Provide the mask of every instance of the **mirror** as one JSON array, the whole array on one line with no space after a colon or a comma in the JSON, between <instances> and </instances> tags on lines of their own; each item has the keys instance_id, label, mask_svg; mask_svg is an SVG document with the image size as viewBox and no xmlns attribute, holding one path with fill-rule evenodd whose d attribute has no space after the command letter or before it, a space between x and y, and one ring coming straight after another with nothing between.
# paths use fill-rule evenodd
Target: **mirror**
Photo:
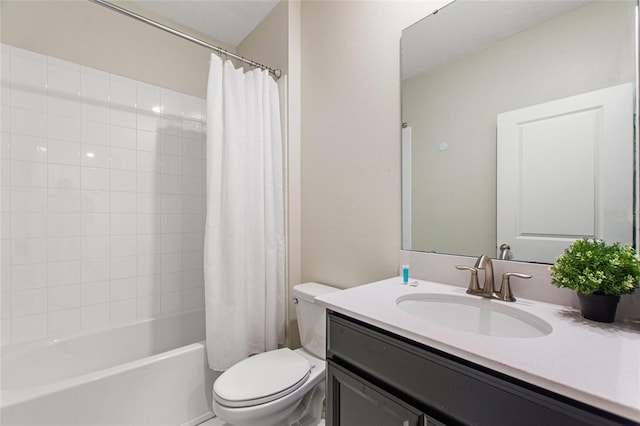
<instances>
[{"instance_id":1,"label":"mirror","mask_svg":"<svg viewBox=\"0 0 640 426\"><path fill-rule=\"evenodd\" d=\"M404 30L401 38L402 112L403 249L472 256L486 254L496 257L511 255L511 260L552 263L572 241L583 236L627 243L635 241L634 128L637 1L502 1L456 0ZM594 99L612 91L622 93L616 105L622 105L623 111L597 100L593 106L575 107L570 114L561 109L576 100ZM616 120L621 127L606 134L600 130ZM499 245L509 243L511 250L500 252ZM541 117L563 117L559 120L542 121ZM525 244L537 243L533 251Z\"/></svg>"}]
</instances>

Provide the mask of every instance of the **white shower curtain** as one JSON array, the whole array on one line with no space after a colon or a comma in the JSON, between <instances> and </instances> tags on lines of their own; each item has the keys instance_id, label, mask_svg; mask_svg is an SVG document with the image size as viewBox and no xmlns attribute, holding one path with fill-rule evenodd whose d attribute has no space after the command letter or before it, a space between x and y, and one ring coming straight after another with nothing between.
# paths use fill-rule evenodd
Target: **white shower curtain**
<instances>
[{"instance_id":1,"label":"white shower curtain","mask_svg":"<svg viewBox=\"0 0 640 426\"><path fill-rule=\"evenodd\" d=\"M230 61L223 61L212 53L208 85L207 116L207 203L204 258L207 352L210 369L223 370L252 354L274 349L284 342L285 318L285 262L283 152L277 84L266 71L256 69L245 73L240 69L236 70Z\"/></svg>"}]
</instances>

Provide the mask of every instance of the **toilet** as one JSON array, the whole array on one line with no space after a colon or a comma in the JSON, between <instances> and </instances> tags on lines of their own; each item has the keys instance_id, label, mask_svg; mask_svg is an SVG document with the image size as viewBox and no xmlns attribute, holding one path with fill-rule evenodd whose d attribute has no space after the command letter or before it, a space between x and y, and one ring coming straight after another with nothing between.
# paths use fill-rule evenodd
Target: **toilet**
<instances>
[{"instance_id":1,"label":"toilet","mask_svg":"<svg viewBox=\"0 0 640 426\"><path fill-rule=\"evenodd\" d=\"M325 309L315 304L316 297L340 290L335 288L316 283L304 283L293 287L293 299L295 304L302 348L294 350L287 348L278 349L252 356L237 363L220 375L213 385L213 410L220 419L233 426L267 426L284 425L316 426L320 424L324 401L325 387Z\"/></svg>"}]
</instances>

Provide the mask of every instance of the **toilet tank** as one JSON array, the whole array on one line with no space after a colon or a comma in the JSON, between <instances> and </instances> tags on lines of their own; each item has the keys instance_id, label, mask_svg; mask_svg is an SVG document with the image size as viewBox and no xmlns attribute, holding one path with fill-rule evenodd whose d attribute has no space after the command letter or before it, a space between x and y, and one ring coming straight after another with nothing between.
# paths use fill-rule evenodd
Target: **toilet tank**
<instances>
[{"instance_id":1,"label":"toilet tank","mask_svg":"<svg viewBox=\"0 0 640 426\"><path fill-rule=\"evenodd\" d=\"M326 333L326 308L315 304L315 298L322 295L338 291L340 289L321 284L311 282L297 285L293 287L293 296L295 301L297 299L296 310L299 332L302 345L308 352L321 359L325 359Z\"/></svg>"}]
</instances>

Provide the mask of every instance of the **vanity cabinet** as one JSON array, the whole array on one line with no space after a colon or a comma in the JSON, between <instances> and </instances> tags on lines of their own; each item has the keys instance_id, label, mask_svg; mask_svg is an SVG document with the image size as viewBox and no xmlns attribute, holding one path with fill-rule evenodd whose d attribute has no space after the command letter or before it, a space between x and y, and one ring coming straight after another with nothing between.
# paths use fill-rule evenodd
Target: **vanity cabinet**
<instances>
[{"instance_id":1,"label":"vanity cabinet","mask_svg":"<svg viewBox=\"0 0 640 426\"><path fill-rule=\"evenodd\" d=\"M578 426L639 425L637 423L478 365L329 310L327 317L327 397L326 418L327 426L382 426L403 425L420 426L467 425L508 426L547 425Z\"/></svg>"}]
</instances>

